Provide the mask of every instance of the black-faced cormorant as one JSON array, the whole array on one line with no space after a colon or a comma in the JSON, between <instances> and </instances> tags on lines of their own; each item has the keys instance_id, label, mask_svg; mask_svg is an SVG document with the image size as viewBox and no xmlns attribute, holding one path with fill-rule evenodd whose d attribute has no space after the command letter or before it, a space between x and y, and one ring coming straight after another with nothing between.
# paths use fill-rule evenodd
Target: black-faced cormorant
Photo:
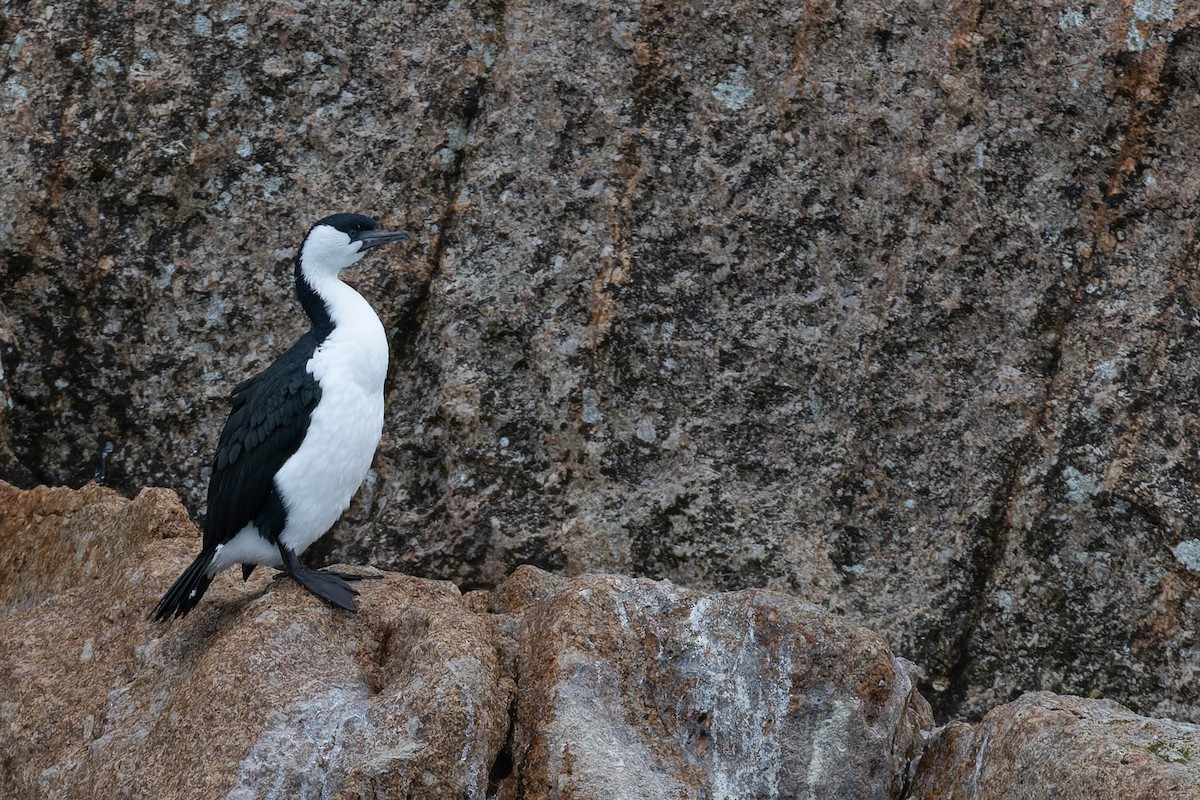
<instances>
[{"instance_id":1,"label":"black-faced cormorant","mask_svg":"<svg viewBox=\"0 0 1200 800\"><path fill-rule=\"evenodd\" d=\"M295 288L301 304L311 321L311 329L265 370L236 387L231 394L232 409L221 434L209 482L202 552L163 597L151 615L157 620L183 616L197 604L218 571L241 563L245 579L259 563L280 569L314 594L343 609L354 611L354 591L344 579L356 577L306 567L299 556L339 520L368 471L382 432L388 345L382 324L365 298L338 278L341 270L358 262L370 247L409 239L407 232L382 232L375 220L356 214L337 214L320 220L308 231L295 260Z\"/></svg>"}]
</instances>

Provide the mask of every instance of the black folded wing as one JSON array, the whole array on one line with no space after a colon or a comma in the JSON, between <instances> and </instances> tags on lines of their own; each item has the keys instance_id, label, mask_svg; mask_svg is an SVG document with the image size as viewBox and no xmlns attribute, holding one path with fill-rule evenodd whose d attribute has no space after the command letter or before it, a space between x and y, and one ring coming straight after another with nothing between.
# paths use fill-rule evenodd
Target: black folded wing
<instances>
[{"instance_id":1,"label":"black folded wing","mask_svg":"<svg viewBox=\"0 0 1200 800\"><path fill-rule=\"evenodd\" d=\"M308 429L312 412L321 396L320 386L305 367L319 341L315 334L308 334L265 370L235 388L231 394L232 409L220 436L209 485L203 549L210 550L232 538L264 509L273 486L273 478L280 468L298 449ZM278 535L278 530L267 535Z\"/></svg>"}]
</instances>

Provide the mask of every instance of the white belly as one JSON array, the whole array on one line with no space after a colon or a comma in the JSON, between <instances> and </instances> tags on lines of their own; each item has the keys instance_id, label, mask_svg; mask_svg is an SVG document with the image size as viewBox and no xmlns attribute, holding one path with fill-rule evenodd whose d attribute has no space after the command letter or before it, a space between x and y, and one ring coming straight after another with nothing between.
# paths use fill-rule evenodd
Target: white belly
<instances>
[{"instance_id":1,"label":"white belly","mask_svg":"<svg viewBox=\"0 0 1200 800\"><path fill-rule=\"evenodd\" d=\"M381 435L383 420L382 385L378 392L366 392L356 385L328 380L301 446L276 474L275 485L283 501L286 512L286 525L280 536L285 545L299 554L328 531L345 511L369 470ZM277 548L261 535L253 524L249 524L228 542L218 547L209 570L210 576L237 563L282 567L282 561Z\"/></svg>"},{"instance_id":2,"label":"white belly","mask_svg":"<svg viewBox=\"0 0 1200 800\"><path fill-rule=\"evenodd\" d=\"M260 535L255 525L252 523L247 525L226 543L217 545L212 561L207 572L209 578L227 568L236 564L259 564L278 568L282 567L282 559L276 546Z\"/></svg>"},{"instance_id":3,"label":"white belly","mask_svg":"<svg viewBox=\"0 0 1200 800\"><path fill-rule=\"evenodd\" d=\"M328 337L307 365L323 391L301 446L276 474L275 483L287 513L287 521L280 540L298 555L329 530L347 508L369 470L381 436L384 410L383 386L387 365L387 344L381 324L373 314L352 326L340 326Z\"/></svg>"},{"instance_id":4,"label":"white belly","mask_svg":"<svg viewBox=\"0 0 1200 800\"><path fill-rule=\"evenodd\" d=\"M329 530L347 508L370 468L381 435L383 420L383 403L382 392L373 396L354 387L323 387L323 392L302 445L277 473L275 483L287 513L287 521L280 540L298 555Z\"/></svg>"}]
</instances>

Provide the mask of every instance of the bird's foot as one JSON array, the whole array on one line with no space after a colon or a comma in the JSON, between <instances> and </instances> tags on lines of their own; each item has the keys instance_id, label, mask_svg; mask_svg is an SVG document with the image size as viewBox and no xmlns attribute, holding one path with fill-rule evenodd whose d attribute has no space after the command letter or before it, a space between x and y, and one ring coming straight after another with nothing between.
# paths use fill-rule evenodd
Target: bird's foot
<instances>
[{"instance_id":1,"label":"bird's foot","mask_svg":"<svg viewBox=\"0 0 1200 800\"><path fill-rule=\"evenodd\" d=\"M340 578L345 581L352 581L382 579L384 575L368 574L356 574L324 569L312 571ZM286 570L278 570L272 579L276 581L286 578L291 577L290 573Z\"/></svg>"},{"instance_id":2,"label":"bird's foot","mask_svg":"<svg viewBox=\"0 0 1200 800\"><path fill-rule=\"evenodd\" d=\"M319 570L310 570L306 573L295 574L291 576L301 585L312 593L338 607L351 612L357 612L353 598L360 593L339 577Z\"/></svg>"},{"instance_id":3,"label":"bird's foot","mask_svg":"<svg viewBox=\"0 0 1200 800\"><path fill-rule=\"evenodd\" d=\"M276 580L286 574L306 589L315 595L338 607L351 612L357 612L353 598L360 593L350 586L340 575L322 570L311 569L303 564L295 553L281 545L279 549L283 557L285 571L275 576Z\"/></svg>"}]
</instances>

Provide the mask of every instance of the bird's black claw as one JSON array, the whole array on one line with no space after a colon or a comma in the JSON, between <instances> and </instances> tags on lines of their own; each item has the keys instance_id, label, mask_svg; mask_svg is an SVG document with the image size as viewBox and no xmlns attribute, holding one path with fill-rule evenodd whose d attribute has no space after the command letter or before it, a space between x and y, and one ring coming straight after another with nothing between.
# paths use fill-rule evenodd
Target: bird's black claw
<instances>
[{"instance_id":1,"label":"bird's black claw","mask_svg":"<svg viewBox=\"0 0 1200 800\"><path fill-rule=\"evenodd\" d=\"M339 578L346 581L370 580L381 579L385 576L374 574L359 574L328 570L313 570L319 572ZM272 580L277 581L291 577L290 573L285 570L280 570L273 575Z\"/></svg>"},{"instance_id":2,"label":"bird's black claw","mask_svg":"<svg viewBox=\"0 0 1200 800\"><path fill-rule=\"evenodd\" d=\"M351 612L357 612L353 598L360 593L352 588L339 574L321 570L314 570L304 565L293 551L280 544L279 549L283 559L285 571L276 575L275 580L287 574L299 584L315 595L338 607Z\"/></svg>"},{"instance_id":3,"label":"bird's black claw","mask_svg":"<svg viewBox=\"0 0 1200 800\"><path fill-rule=\"evenodd\" d=\"M351 612L357 612L353 598L360 593L348 585L345 581L338 577L322 571L314 570L299 576L293 575L294 579L312 593L338 607Z\"/></svg>"}]
</instances>

